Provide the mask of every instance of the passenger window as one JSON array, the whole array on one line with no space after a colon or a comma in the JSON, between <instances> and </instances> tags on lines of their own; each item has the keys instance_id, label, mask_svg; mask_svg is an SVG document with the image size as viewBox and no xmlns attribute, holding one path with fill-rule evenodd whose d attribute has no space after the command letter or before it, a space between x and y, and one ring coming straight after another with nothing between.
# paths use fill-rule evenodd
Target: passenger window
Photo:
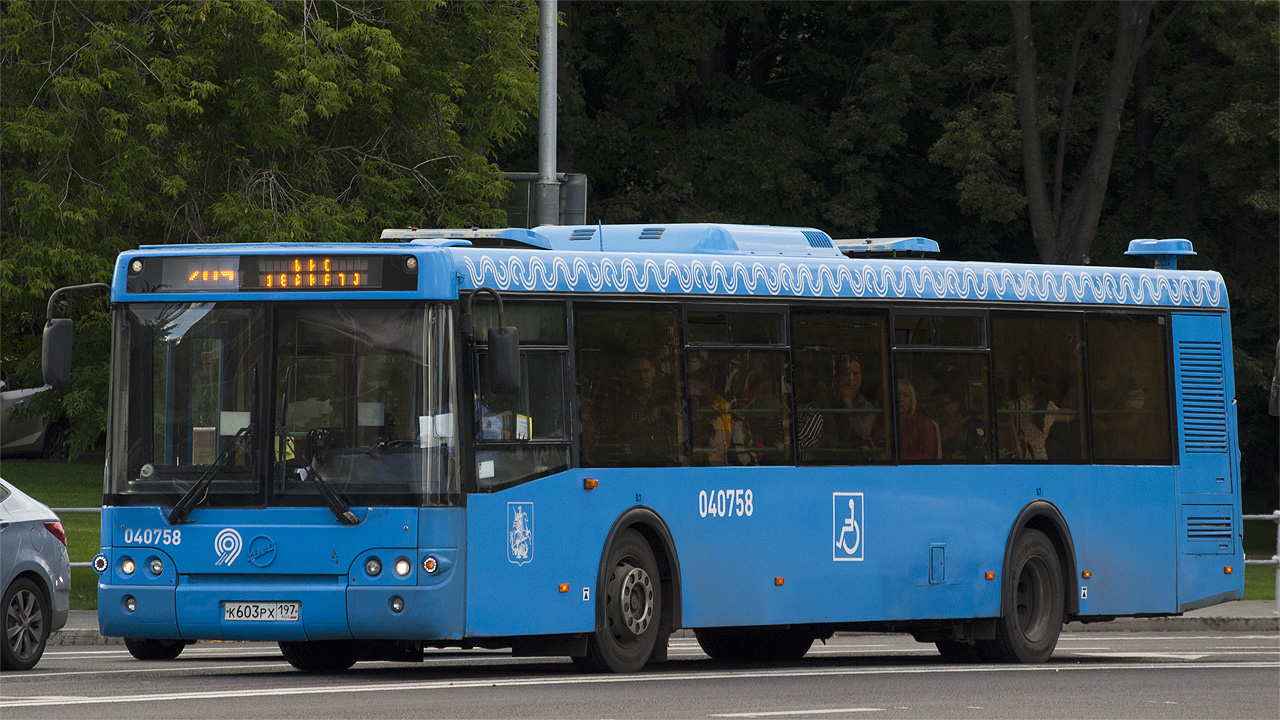
<instances>
[{"instance_id":1,"label":"passenger window","mask_svg":"<svg viewBox=\"0 0 1280 720\"><path fill-rule=\"evenodd\" d=\"M783 343L782 317L779 313L761 312L724 312L692 310L688 313L688 344L776 345Z\"/></svg>"},{"instance_id":2,"label":"passenger window","mask_svg":"<svg viewBox=\"0 0 1280 720\"><path fill-rule=\"evenodd\" d=\"M790 426L785 376L787 362L785 350L723 350L689 349L689 376L693 463L697 465L776 465L792 463Z\"/></svg>"},{"instance_id":3,"label":"passenger window","mask_svg":"<svg viewBox=\"0 0 1280 720\"><path fill-rule=\"evenodd\" d=\"M887 324L884 314L876 313L797 309L792 313L791 336L795 362L796 438L799 463L803 465L860 465L891 462L893 434L886 434L888 385Z\"/></svg>"},{"instance_id":4,"label":"passenger window","mask_svg":"<svg viewBox=\"0 0 1280 720\"><path fill-rule=\"evenodd\" d=\"M992 347L999 460L1006 462L1080 463L1086 460L1086 436L1081 407L1084 353L1082 315L1066 313L1011 313L992 316Z\"/></svg>"},{"instance_id":5,"label":"passenger window","mask_svg":"<svg viewBox=\"0 0 1280 720\"><path fill-rule=\"evenodd\" d=\"M1092 442L1095 462L1123 464L1168 464L1172 462L1168 392L1166 322L1163 316L1091 314L1087 316L1087 353Z\"/></svg>"},{"instance_id":6,"label":"passenger window","mask_svg":"<svg viewBox=\"0 0 1280 720\"><path fill-rule=\"evenodd\" d=\"M985 353L933 352L895 352L896 397L896 423L899 461L905 463L935 462L968 464L989 462L991 455L991 416L988 398L988 358ZM876 427L876 434L884 435L883 427Z\"/></svg>"},{"instance_id":7,"label":"passenger window","mask_svg":"<svg viewBox=\"0 0 1280 720\"><path fill-rule=\"evenodd\" d=\"M477 389L474 405L477 486L482 492L495 490L569 468L569 444L565 379L568 375L568 352L565 346L565 304L552 302L507 302L504 307L504 322L519 330L521 387L517 393L501 394L491 392L487 375L488 359L485 344L488 327L497 325L496 304L478 301L473 310L475 320L478 362Z\"/></svg>"},{"instance_id":8,"label":"passenger window","mask_svg":"<svg viewBox=\"0 0 1280 720\"><path fill-rule=\"evenodd\" d=\"M576 355L582 466L591 467L639 466L646 467L684 465L687 460L683 443L683 391L681 378L680 311L677 305L575 303Z\"/></svg>"},{"instance_id":9,"label":"passenger window","mask_svg":"<svg viewBox=\"0 0 1280 720\"><path fill-rule=\"evenodd\" d=\"M982 317L974 315L938 315L920 316L895 314L894 320L895 334L895 346L970 347L983 347Z\"/></svg>"}]
</instances>

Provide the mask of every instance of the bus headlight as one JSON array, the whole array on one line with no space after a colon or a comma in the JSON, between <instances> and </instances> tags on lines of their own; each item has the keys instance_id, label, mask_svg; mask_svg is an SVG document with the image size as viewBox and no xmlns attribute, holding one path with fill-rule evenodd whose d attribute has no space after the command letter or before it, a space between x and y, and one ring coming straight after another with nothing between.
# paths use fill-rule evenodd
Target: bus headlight
<instances>
[{"instance_id":1,"label":"bus headlight","mask_svg":"<svg viewBox=\"0 0 1280 720\"><path fill-rule=\"evenodd\" d=\"M365 568L367 574L371 576L375 576L379 575L382 569L381 561L375 557L371 557L366 561Z\"/></svg>"},{"instance_id":2,"label":"bus headlight","mask_svg":"<svg viewBox=\"0 0 1280 720\"><path fill-rule=\"evenodd\" d=\"M158 576L162 574L164 570L164 564L162 560L158 558L152 558L149 563L149 568L152 574Z\"/></svg>"},{"instance_id":3,"label":"bus headlight","mask_svg":"<svg viewBox=\"0 0 1280 720\"><path fill-rule=\"evenodd\" d=\"M137 600L132 595L123 597L123 607L127 612L132 613L137 610Z\"/></svg>"},{"instance_id":4,"label":"bus headlight","mask_svg":"<svg viewBox=\"0 0 1280 720\"><path fill-rule=\"evenodd\" d=\"M407 576L410 573L412 566L409 560L404 558L399 558L395 564L395 574L401 577Z\"/></svg>"},{"instance_id":5,"label":"bus headlight","mask_svg":"<svg viewBox=\"0 0 1280 720\"><path fill-rule=\"evenodd\" d=\"M404 600L398 596L394 596L391 600L390 605L393 612L398 613L402 612L404 610L405 604Z\"/></svg>"},{"instance_id":6,"label":"bus headlight","mask_svg":"<svg viewBox=\"0 0 1280 720\"><path fill-rule=\"evenodd\" d=\"M126 575L132 575L136 569L136 563L129 557L122 558L121 567L121 571Z\"/></svg>"}]
</instances>

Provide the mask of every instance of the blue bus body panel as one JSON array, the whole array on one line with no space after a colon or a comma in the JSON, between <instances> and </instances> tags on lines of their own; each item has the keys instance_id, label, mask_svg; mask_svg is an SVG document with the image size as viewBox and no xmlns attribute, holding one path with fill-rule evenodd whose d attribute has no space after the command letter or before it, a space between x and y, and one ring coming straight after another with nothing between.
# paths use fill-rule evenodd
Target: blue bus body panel
<instances>
[{"instance_id":1,"label":"blue bus body panel","mask_svg":"<svg viewBox=\"0 0 1280 720\"><path fill-rule=\"evenodd\" d=\"M1010 466L934 466L907 468L824 468L764 467L700 469L575 470L492 494L469 497L468 636L585 632L594 627L594 598L584 599L584 588L595 588L604 541L616 517L639 504L653 509L669 527L680 563L683 624L690 627L799 623L846 623L868 621L999 616L1002 559L1014 519L1026 504L1041 499L1055 504L1073 532L1077 566L1092 573L1083 593L1081 614L1177 613L1176 528L1173 469L1166 467ZM527 542L516 530L515 514L525 511L528 553L513 553L513 543ZM851 516L850 499L859 541L836 545ZM600 487L584 491L582 479L598 478ZM733 497L719 514L721 491ZM704 491L716 509L705 516ZM750 516L744 499L751 490Z\"/></svg>"},{"instance_id":2,"label":"blue bus body panel","mask_svg":"<svg viewBox=\"0 0 1280 720\"><path fill-rule=\"evenodd\" d=\"M463 288L487 286L506 291L596 294L601 293L644 293L679 295L911 299L949 301L1004 302L1226 308L1227 298L1224 282L1217 272L909 260L885 260L754 257L680 254L656 255L633 253L579 253L456 247L444 250L455 257Z\"/></svg>"},{"instance_id":3,"label":"blue bus body panel","mask_svg":"<svg viewBox=\"0 0 1280 720\"><path fill-rule=\"evenodd\" d=\"M352 508L364 520L356 526L341 526L327 508L196 509L186 525L169 526L160 507L105 507L103 518L103 551L111 564L99 583L99 619L103 634L163 638L269 640L308 640L356 637L373 638L458 638L462 632L464 510L456 508ZM224 621L221 605L229 601L302 603L298 622ZM375 578L365 573L365 560L377 556L384 570ZM405 578L396 577L392 566L401 558L411 561L411 571ZM438 558L439 570L429 575L422 571L422 561L428 554ZM126 556L136 561L138 570L126 577L119 567ZM405 612L395 615L389 608L394 595L405 599ZM152 558L162 559L165 571L157 577L148 570ZM137 599L137 609L130 614L122 606L126 595Z\"/></svg>"},{"instance_id":4,"label":"blue bus body panel","mask_svg":"<svg viewBox=\"0 0 1280 720\"><path fill-rule=\"evenodd\" d=\"M1217 601L1243 598L1243 532L1239 494L1239 449L1237 435L1230 430L1236 426L1235 386L1229 351L1232 343L1226 314L1176 313L1172 316L1179 448L1178 480L1179 484L1178 545L1179 571L1179 611L1185 611Z\"/></svg>"}]
</instances>

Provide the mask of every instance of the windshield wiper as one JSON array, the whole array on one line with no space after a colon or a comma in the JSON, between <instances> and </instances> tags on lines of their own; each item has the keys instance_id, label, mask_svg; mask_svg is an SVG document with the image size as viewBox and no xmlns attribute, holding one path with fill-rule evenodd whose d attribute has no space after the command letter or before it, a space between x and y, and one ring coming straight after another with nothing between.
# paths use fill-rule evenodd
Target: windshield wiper
<instances>
[{"instance_id":1,"label":"windshield wiper","mask_svg":"<svg viewBox=\"0 0 1280 720\"><path fill-rule=\"evenodd\" d=\"M352 513L348 505L344 503L328 485L313 465L312 458L308 458L303 479L313 479L318 492L339 521L347 525L359 524L360 519ZM287 477L287 456L290 440L287 429L287 418L293 366L291 364L286 370L280 419L276 436L280 483L280 487L284 487Z\"/></svg>"},{"instance_id":2,"label":"windshield wiper","mask_svg":"<svg viewBox=\"0 0 1280 720\"><path fill-rule=\"evenodd\" d=\"M169 524L180 524L185 522L192 509L206 498L208 487L212 482L228 464L235 451L239 449L246 438L252 437L254 425L250 424L240 429L226 445L222 452L193 485L174 506L168 518Z\"/></svg>"},{"instance_id":3,"label":"windshield wiper","mask_svg":"<svg viewBox=\"0 0 1280 720\"><path fill-rule=\"evenodd\" d=\"M320 494L339 521L347 525L356 525L362 521L350 510L349 506L340 499L324 480L319 472L309 461L306 467L307 473L306 479L314 481L316 487Z\"/></svg>"},{"instance_id":4,"label":"windshield wiper","mask_svg":"<svg viewBox=\"0 0 1280 720\"><path fill-rule=\"evenodd\" d=\"M225 446L223 450L197 481L174 506L168 518L169 524L180 524L185 522L192 509L207 497L207 488L223 469L229 464L229 460L244 443L247 438L252 438L255 424L251 423L241 428ZM257 412L258 390L258 368L255 364L251 370L251 394L250 407L252 412Z\"/></svg>"}]
</instances>

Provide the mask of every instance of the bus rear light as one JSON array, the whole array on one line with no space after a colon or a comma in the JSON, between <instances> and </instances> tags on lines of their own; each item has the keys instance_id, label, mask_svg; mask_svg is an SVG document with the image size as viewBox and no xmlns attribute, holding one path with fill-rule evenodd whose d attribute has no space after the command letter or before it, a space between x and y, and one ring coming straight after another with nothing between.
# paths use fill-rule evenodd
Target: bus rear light
<instances>
[{"instance_id":1,"label":"bus rear light","mask_svg":"<svg viewBox=\"0 0 1280 720\"><path fill-rule=\"evenodd\" d=\"M985 578L987 581L991 581L995 579L995 573L993 572L986 572L985 574Z\"/></svg>"},{"instance_id":2,"label":"bus rear light","mask_svg":"<svg viewBox=\"0 0 1280 720\"><path fill-rule=\"evenodd\" d=\"M567 583L561 583L558 587L559 593L566 593L569 591L570 585Z\"/></svg>"},{"instance_id":3,"label":"bus rear light","mask_svg":"<svg viewBox=\"0 0 1280 720\"><path fill-rule=\"evenodd\" d=\"M429 574L434 574L438 568L438 560L433 556L429 556L423 559L423 570Z\"/></svg>"},{"instance_id":4,"label":"bus rear light","mask_svg":"<svg viewBox=\"0 0 1280 720\"><path fill-rule=\"evenodd\" d=\"M1227 575L1233 574L1233 567L1231 566L1225 566L1224 569L1224 574L1229 574Z\"/></svg>"},{"instance_id":5,"label":"bus rear light","mask_svg":"<svg viewBox=\"0 0 1280 720\"><path fill-rule=\"evenodd\" d=\"M775 577L774 582L775 586L783 586L785 583L785 578L781 577Z\"/></svg>"},{"instance_id":6,"label":"bus rear light","mask_svg":"<svg viewBox=\"0 0 1280 720\"><path fill-rule=\"evenodd\" d=\"M1090 579L1092 575L1091 571L1083 571L1082 574L1082 578L1086 579Z\"/></svg>"},{"instance_id":7,"label":"bus rear light","mask_svg":"<svg viewBox=\"0 0 1280 720\"><path fill-rule=\"evenodd\" d=\"M599 485L599 481L594 478L584 478L583 485L584 489L596 489Z\"/></svg>"},{"instance_id":8,"label":"bus rear light","mask_svg":"<svg viewBox=\"0 0 1280 720\"><path fill-rule=\"evenodd\" d=\"M403 577L408 575L412 568L411 563L406 558L399 558L395 564L395 571L396 575Z\"/></svg>"}]
</instances>

